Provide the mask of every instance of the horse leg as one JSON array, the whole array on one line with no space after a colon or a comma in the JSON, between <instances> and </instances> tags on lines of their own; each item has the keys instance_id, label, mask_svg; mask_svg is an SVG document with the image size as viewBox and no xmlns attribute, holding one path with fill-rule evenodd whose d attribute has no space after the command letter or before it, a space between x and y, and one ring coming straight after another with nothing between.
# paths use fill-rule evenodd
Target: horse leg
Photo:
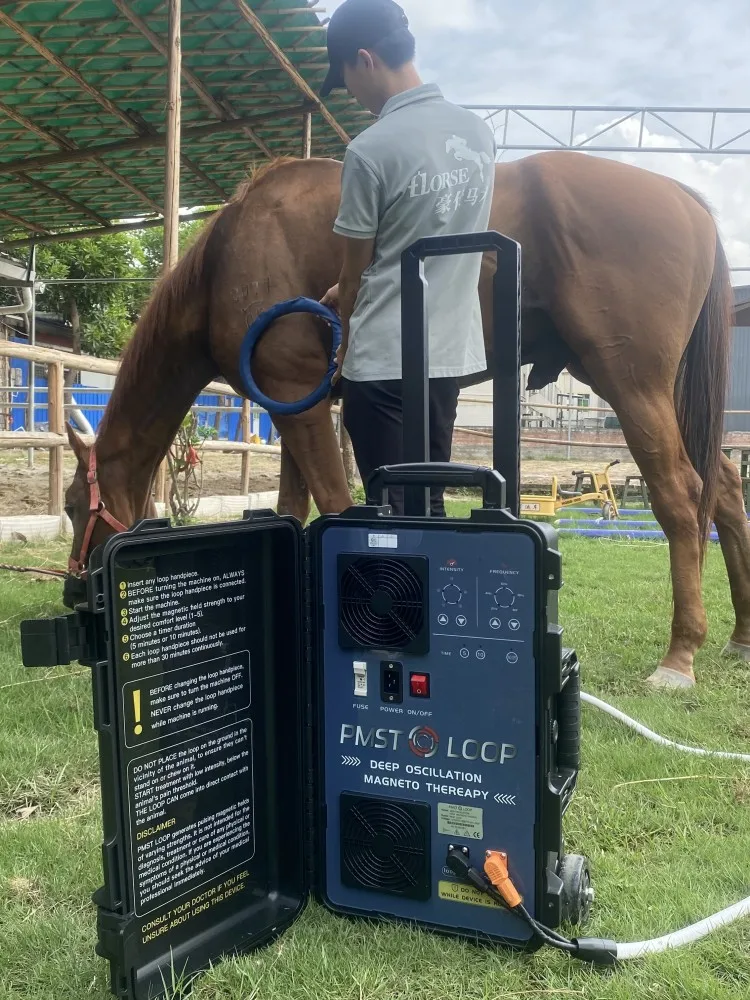
<instances>
[{"instance_id":1,"label":"horse leg","mask_svg":"<svg viewBox=\"0 0 750 1000\"><path fill-rule=\"evenodd\" d=\"M304 525L310 513L310 493L304 478L295 460L284 439L281 439L281 448L279 496L277 508L278 514L290 514L296 517Z\"/></svg>"},{"instance_id":2,"label":"horse leg","mask_svg":"<svg viewBox=\"0 0 750 1000\"><path fill-rule=\"evenodd\" d=\"M323 401L305 413L293 416L276 417L275 422L284 442L295 462L298 470L308 487L320 513L339 513L352 505L352 499L348 489L337 438L330 413L330 402Z\"/></svg>"},{"instance_id":3,"label":"horse leg","mask_svg":"<svg viewBox=\"0 0 750 1000\"><path fill-rule=\"evenodd\" d=\"M698 525L698 513L702 484L687 455L680 432L671 394L652 392L647 395L633 395L631 386L630 395L609 399L619 417L627 444L646 481L651 495L653 511L668 539L673 593L673 613L670 645L658 668L647 680L654 687L689 687L695 684L693 668L694 657L707 636L707 621L701 593L701 542Z\"/></svg>"},{"instance_id":4,"label":"horse leg","mask_svg":"<svg viewBox=\"0 0 750 1000\"><path fill-rule=\"evenodd\" d=\"M737 467L723 454L720 472L714 520L727 570L735 615L735 626L731 637L724 650L725 655L736 655L750 662L750 531L745 510L741 482Z\"/></svg>"}]
</instances>

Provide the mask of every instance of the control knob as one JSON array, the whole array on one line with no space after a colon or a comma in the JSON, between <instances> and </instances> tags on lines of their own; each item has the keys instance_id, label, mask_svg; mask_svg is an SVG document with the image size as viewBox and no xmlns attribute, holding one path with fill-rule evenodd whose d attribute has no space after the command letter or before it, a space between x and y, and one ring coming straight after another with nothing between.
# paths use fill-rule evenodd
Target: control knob
<instances>
[{"instance_id":1,"label":"control knob","mask_svg":"<svg viewBox=\"0 0 750 1000\"><path fill-rule=\"evenodd\" d=\"M442 593L443 599L446 604L453 605L460 603L462 596L462 590L455 584L448 584L443 588Z\"/></svg>"},{"instance_id":2,"label":"control knob","mask_svg":"<svg viewBox=\"0 0 750 1000\"><path fill-rule=\"evenodd\" d=\"M507 585L503 585L495 591L494 596L495 605L499 608L506 609L511 608L514 604L515 598L515 594Z\"/></svg>"}]
</instances>

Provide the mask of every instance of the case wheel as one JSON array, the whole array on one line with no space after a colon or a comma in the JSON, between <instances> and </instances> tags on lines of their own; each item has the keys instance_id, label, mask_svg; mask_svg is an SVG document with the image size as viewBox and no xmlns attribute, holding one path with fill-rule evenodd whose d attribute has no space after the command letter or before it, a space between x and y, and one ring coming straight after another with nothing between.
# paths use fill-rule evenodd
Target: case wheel
<instances>
[{"instance_id":1,"label":"case wheel","mask_svg":"<svg viewBox=\"0 0 750 1000\"><path fill-rule=\"evenodd\" d=\"M563 857L560 867L559 876L563 884L562 895L562 918L565 922L576 925L582 925L587 921L594 898L594 890L591 884L589 865L588 860L583 856L570 854Z\"/></svg>"}]
</instances>

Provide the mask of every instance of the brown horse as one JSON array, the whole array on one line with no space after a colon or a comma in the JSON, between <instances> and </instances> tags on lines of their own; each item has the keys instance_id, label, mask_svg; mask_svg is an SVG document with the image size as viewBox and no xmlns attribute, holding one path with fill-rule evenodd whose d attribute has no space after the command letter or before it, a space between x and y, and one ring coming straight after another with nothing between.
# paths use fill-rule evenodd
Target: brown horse
<instances>
[{"instance_id":1,"label":"brown horse","mask_svg":"<svg viewBox=\"0 0 750 1000\"><path fill-rule=\"evenodd\" d=\"M669 541L674 602L671 642L652 683L692 683L694 655L706 638L707 626L701 595L702 558L711 516L715 519L729 576L736 622L728 649L750 660L750 542L738 473L720 451L732 307L727 264L710 211L698 196L661 175L583 154L556 151L497 166L491 227L521 243L524 263L523 362L533 364L529 385L537 388L554 380L565 366L607 400L618 414L627 443L647 482L657 516ZM156 288L129 346L97 439L98 482L106 507L125 525L153 511L151 488L156 470L194 397L218 373L239 391L238 350L248 323L269 305L301 294L318 299L337 280L341 253L331 229L338 205L341 164L328 160L279 162L257 174L209 223L175 268ZM320 511L339 512L351 503L327 401L304 414L275 421L283 440L279 508L304 520L309 512L309 488ZM300 398L320 382L326 367L330 343L318 320L299 315L278 321L255 350L254 375L262 390L279 401ZM80 466L66 497L74 527L73 555L79 556L89 515L88 449L69 431ZM490 262L485 260L481 287L484 316L488 320ZM97 517L88 549L114 529ZM81 595L81 580L69 576L65 594L67 604Z\"/></svg>"}]
</instances>

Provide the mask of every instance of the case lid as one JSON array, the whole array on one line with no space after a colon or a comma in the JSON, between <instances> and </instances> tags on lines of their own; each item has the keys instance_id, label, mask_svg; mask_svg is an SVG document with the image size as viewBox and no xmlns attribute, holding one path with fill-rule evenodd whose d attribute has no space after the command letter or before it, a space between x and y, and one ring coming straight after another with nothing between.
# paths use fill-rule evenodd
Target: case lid
<instances>
[{"instance_id":1,"label":"case lid","mask_svg":"<svg viewBox=\"0 0 750 1000\"><path fill-rule=\"evenodd\" d=\"M306 847L299 830L307 829L305 784L306 686L303 680L303 543L299 522L268 512L232 524L174 528L148 521L107 541L90 571L90 603L105 625L93 672L96 726L99 733L104 833L104 886L94 897L98 905L99 953L110 961L114 994L135 1000L162 994L165 986L204 967L227 952L256 946L288 927L303 906L307 894Z\"/></svg>"}]
</instances>

